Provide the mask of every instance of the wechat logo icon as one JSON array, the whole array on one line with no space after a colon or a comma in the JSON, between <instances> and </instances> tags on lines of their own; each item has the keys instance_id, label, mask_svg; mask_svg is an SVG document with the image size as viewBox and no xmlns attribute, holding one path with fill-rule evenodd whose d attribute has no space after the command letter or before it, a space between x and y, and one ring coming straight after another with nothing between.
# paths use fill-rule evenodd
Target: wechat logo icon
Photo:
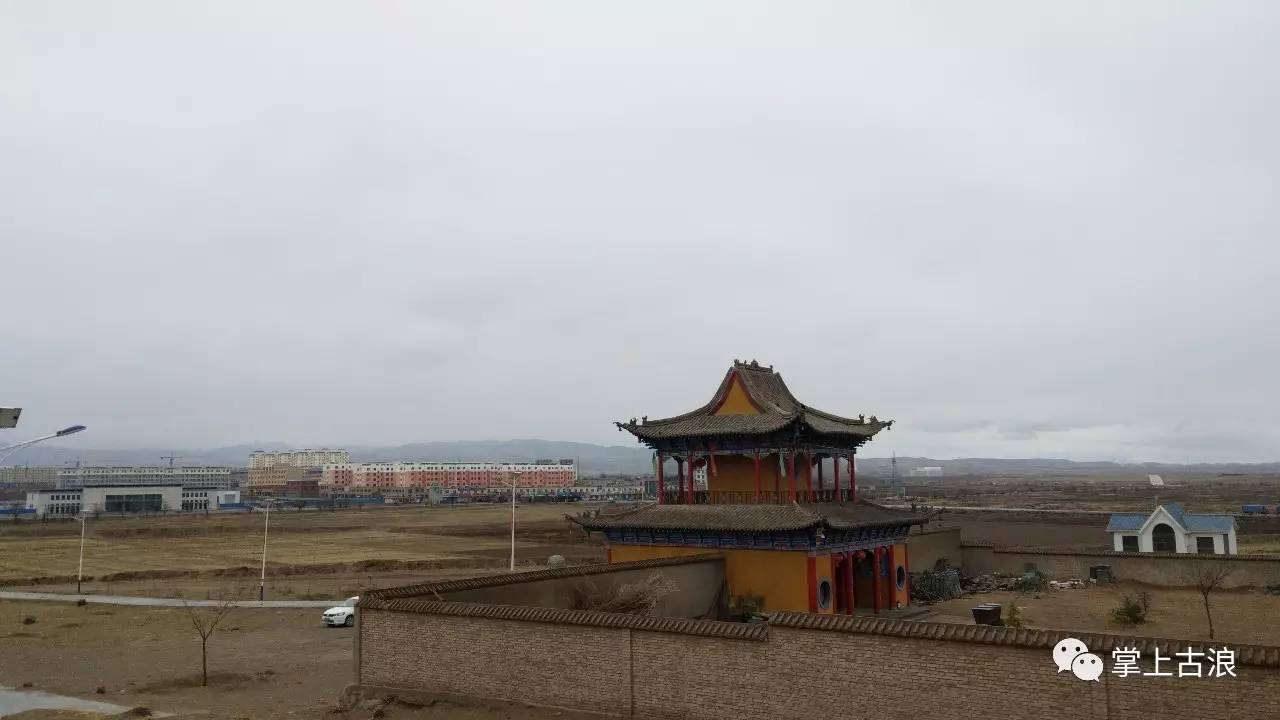
<instances>
[{"instance_id":1,"label":"wechat logo icon","mask_svg":"<svg viewBox=\"0 0 1280 720\"><path fill-rule=\"evenodd\" d=\"M1059 673L1069 671L1080 680L1097 682L1104 671L1104 664L1101 658L1095 654L1091 653L1083 641L1073 638L1066 638L1057 643L1054 647L1052 653L1053 659Z\"/></svg>"}]
</instances>

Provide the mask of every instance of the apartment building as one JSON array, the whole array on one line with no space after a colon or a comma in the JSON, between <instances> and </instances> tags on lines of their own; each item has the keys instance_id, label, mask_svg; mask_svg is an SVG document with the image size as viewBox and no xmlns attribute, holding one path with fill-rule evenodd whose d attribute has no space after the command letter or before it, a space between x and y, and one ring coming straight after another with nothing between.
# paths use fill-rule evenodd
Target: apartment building
<instances>
[{"instance_id":1,"label":"apartment building","mask_svg":"<svg viewBox=\"0 0 1280 720\"><path fill-rule=\"evenodd\" d=\"M0 487L24 487L53 486L57 483L59 468L46 466L5 466L0 468Z\"/></svg>"},{"instance_id":2,"label":"apartment building","mask_svg":"<svg viewBox=\"0 0 1280 720\"><path fill-rule=\"evenodd\" d=\"M179 467L157 466L86 466L60 469L57 474L57 488L66 489L103 485L138 486L174 484L187 487L235 489L231 468L223 466L185 466Z\"/></svg>"},{"instance_id":3,"label":"apartment building","mask_svg":"<svg viewBox=\"0 0 1280 720\"><path fill-rule=\"evenodd\" d=\"M321 472L320 489L323 494L378 494L423 492L434 487L446 490L480 490L509 487L510 478L519 473L517 487L526 492L574 487L577 481L577 468L571 459L530 463L498 463L488 462L466 463L412 462L339 463L325 465Z\"/></svg>"},{"instance_id":4,"label":"apartment building","mask_svg":"<svg viewBox=\"0 0 1280 720\"><path fill-rule=\"evenodd\" d=\"M282 466L304 468L317 468L329 464L350 463L350 452L343 450L329 450L325 447L317 450L307 449L289 452L267 452L259 450L252 452L249 457L248 464L249 469L262 469Z\"/></svg>"},{"instance_id":5,"label":"apartment building","mask_svg":"<svg viewBox=\"0 0 1280 720\"><path fill-rule=\"evenodd\" d=\"M301 467L285 465L276 465L268 467L249 468L242 489L246 495L257 497L279 497L288 495L311 496L314 491L308 493L308 486L318 489L321 476L321 467Z\"/></svg>"}]
</instances>

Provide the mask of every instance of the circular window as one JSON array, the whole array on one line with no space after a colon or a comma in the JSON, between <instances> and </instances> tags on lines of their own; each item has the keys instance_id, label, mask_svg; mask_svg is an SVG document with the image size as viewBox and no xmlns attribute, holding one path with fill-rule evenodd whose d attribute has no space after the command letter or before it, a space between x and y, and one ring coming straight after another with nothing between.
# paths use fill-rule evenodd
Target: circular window
<instances>
[{"instance_id":1,"label":"circular window","mask_svg":"<svg viewBox=\"0 0 1280 720\"><path fill-rule=\"evenodd\" d=\"M820 608L825 609L830 607L832 598L832 587L830 581L825 578L818 583L818 603Z\"/></svg>"},{"instance_id":2,"label":"circular window","mask_svg":"<svg viewBox=\"0 0 1280 720\"><path fill-rule=\"evenodd\" d=\"M906 573L904 566L898 565L896 572L896 582L898 589L905 589Z\"/></svg>"}]
</instances>

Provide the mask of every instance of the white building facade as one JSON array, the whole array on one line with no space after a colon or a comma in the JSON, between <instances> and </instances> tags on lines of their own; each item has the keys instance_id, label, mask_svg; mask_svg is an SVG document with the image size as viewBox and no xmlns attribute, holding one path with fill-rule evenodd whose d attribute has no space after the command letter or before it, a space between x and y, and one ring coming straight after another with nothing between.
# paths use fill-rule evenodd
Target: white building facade
<instances>
[{"instance_id":1,"label":"white building facade","mask_svg":"<svg viewBox=\"0 0 1280 720\"><path fill-rule=\"evenodd\" d=\"M73 468L65 468L58 471L58 488L67 489L98 485L128 485L135 486L176 484L191 487L216 487L233 490L234 484L229 466L188 466L178 467L156 466L87 466Z\"/></svg>"},{"instance_id":2,"label":"white building facade","mask_svg":"<svg viewBox=\"0 0 1280 720\"><path fill-rule=\"evenodd\" d=\"M571 460L546 463L490 463L391 462L375 463L348 463L325 465L321 472L320 489L323 494L372 493L396 491L423 491L435 487L447 490L484 490L509 487L510 479L518 474L517 487L526 492L572 488L577 482L577 467Z\"/></svg>"},{"instance_id":3,"label":"white building facade","mask_svg":"<svg viewBox=\"0 0 1280 720\"><path fill-rule=\"evenodd\" d=\"M296 451L275 452L255 451L250 454L248 461L248 469L262 469L280 466L304 468L317 468L325 465L350 463L350 452L343 450L330 450L322 448L317 450L307 449Z\"/></svg>"},{"instance_id":4,"label":"white building facade","mask_svg":"<svg viewBox=\"0 0 1280 720\"><path fill-rule=\"evenodd\" d=\"M160 485L152 484L133 486L95 486L27 492L27 507L34 510L39 517L70 517L82 514L148 514L170 512L202 512L219 510L225 505L239 504L239 491L214 488L184 488L181 484Z\"/></svg>"}]
</instances>

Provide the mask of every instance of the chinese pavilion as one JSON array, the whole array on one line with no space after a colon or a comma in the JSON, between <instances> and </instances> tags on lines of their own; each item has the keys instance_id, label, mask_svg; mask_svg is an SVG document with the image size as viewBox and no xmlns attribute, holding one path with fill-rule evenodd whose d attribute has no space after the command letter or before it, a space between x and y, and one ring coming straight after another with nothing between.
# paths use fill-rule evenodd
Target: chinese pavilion
<instances>
[{"instance_id":1,"label":"chinese pavilion","mask_svg":"<svg viewBox=\"0 0 1280 720\"><path fill-rule=\"evenodd\" d=\"M816 410L797 401L773 367L735 361L710 401L694 411L664 419L634 419L616 424L654 450L658 502L626 511L576 519L583 528L604 534L610 563L700 553L716 548L724 554L730 605L755 606L764 611L793 610L827 614L899 608L909 604L909 575L906 539L910 526L924 519L857 499L856 449L893 423L863 416L847 418ZM669 484L663 467L669 459L677 466L674 482ZM829 484L823 473L826 460L833 468Z\"/></svg>"}]
</instances>

